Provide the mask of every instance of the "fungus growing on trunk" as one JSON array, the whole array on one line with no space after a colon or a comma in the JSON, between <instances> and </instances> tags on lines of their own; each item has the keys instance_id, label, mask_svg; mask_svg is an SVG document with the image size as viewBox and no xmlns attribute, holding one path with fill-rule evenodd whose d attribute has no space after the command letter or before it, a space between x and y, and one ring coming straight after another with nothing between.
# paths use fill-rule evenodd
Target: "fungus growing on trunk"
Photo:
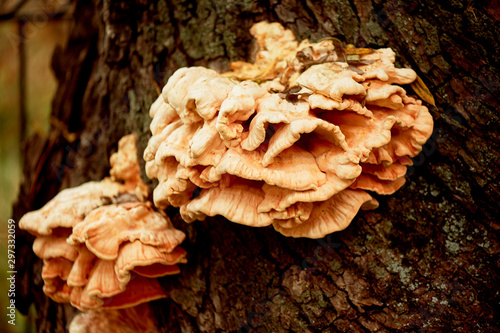
<instances>
[{"instance_id":1,"label":"fungus growing on trunk","mask_svg":"<svg viewBox=\"0 0 500 333\"><path fill-rule=\"evenodd\" d=\"M399 84L411 84L417 77L413 70L394 68L395 54L391 49L344 49L332 38L314 44L306 40L298 44L291 33L278 24L261 22L251 28L259 49L254 63L237 62L230 65L234 71L222 74L202 67L182 68L173 74L150 110L152 136L144 153L147 177L158 179L159 183L154 192L155 205L162 209L170 205L178 207L185 222L203 219L207 216L222 215L234 222L252 226L266 226L272 224L276 230L287 236L317 238L346 228L359 210L376 208L379 204L366 190L382 194L392 194L404 184L406 170L432 133L433 119L421 101L409 96Z\"/></svg>"},{"instance_id":2,"label":"fungus growing on trunk","mask_svg":"<svg viewBox=\"0 0 500 333\"><path fill-rule=\"evenodd\" d=\"M27 213L21 218L19 226L36 236L33 246L34 253L44 261L42 275L45 294L57 302L69 302L80 310L107 308L119 309L133 306L166 296L156 278L162 276L180 273L177 263L185 263L185 251L178 246L185 238L185 234L174 228L165 213L155 211L150 203L143 200L147 195L147 188L140 178L135 142L136 136L130 135L120 139L118 152L111 156L110 161L112 168L110 172L111 177L98 182L89 182L74 188L63 190L39 210Z\"/></svg>"},{"instance_id":3,"label":"fungus growing on trunk","mask_svg":"<svg viewBox=\"0 0 500 333\"><path fill-rule=\"evenodd\" d=\"M71 322L68 328L69 333L82 333L105 332L134 333L138 332L149 333L159 332L156 321L150 308L145 303L137 306L128 308L102 311L89 311L77 314Z\"/></svg>"}]
</instances>

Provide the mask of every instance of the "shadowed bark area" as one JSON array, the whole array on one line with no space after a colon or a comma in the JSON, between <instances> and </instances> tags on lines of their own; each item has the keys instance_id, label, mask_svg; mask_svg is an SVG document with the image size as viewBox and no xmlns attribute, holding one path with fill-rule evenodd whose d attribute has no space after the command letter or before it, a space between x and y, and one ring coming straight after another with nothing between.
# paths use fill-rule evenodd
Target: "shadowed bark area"
<instances>
[{"instance_id":1,"label":"shadowed bark area","mask_svg":"<svg viewBox=\"0 0 500 333\"><path fill-rule=\"evenodd\" d=\"M133 132L139 133L141 156L150 135L148 109L172 73L181 66L201 65L223 71L231 61L251 58L249 27L260 20L277 21L293 31L299 40L306 38L313 40L333 36L359 47L391 47L397 52L397 65L412 67L433 92L437 107L428 106L435 120L435 132L408 173L406 185L393 196L377 197L381 205L376 211L361 212L346 230L318 240L284 238L270 227L259 229L240 226L218 217L188 225L181 220L176 209L167 210L177 228L186 232L187 238L182 247L188 251L188 264L182 265L180 275L159 279L171 298L150 303L162 332L316 332L421 331L498 332L500 314L496 310L499 300L498 185L500 159L499 110L499 41L494 31L500 31L498 3L491 1L425 1L407 3L399 0L265 1L159 1L151 5L146 1L95 1L94 5L81 1L76 11L75 27L66 49L55 53L53 62L60 83L53 105L53 116L79 135L76 141L69 143L62 127L53 127L50 138L31 138L25 145L25 178L14 214L16 222L27 211L40 208L60 190L103 177L109 169L108 160L121 136ZM38 332L63 332L73 313L71 306L53 303L42 292L41 263L31 251L32 237L18 229L17 253L18 275L16 304L23 313L33 301L38 311Z\"/></svg>"}]
</instances>

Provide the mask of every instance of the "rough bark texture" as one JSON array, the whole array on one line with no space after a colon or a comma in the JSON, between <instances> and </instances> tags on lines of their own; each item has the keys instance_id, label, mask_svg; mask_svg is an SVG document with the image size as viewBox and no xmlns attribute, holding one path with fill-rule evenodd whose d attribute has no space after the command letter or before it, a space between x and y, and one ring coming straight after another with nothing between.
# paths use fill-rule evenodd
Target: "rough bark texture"
<instances>
[{"instance_id":1,"label":"rough bark texture","mask_svg":"<svg viewBox=\"0 0 500 333\"><path fill-rule=\"evenodd\" d=\"M319 240L284 238L271 228L256 229L237 225L218 217L188 225L181 221L175 208L167 210L175 225L189 235L183 245L190 255L181 275L160 279L172 298L151 303L162 332L287 332L447 331L468 332L498 332L499 274L498 209L499 195L498 180L500 160L499 145L499 42L495 32L500 31L498 2L424 0L421 4L397 0L251 1L159 1L153 5L144 0L128 1L96 0L94 4L81 1L77 7L75 27L66 50L55 52L53 63L60 83L53 107L53 116L65 123L69 132L78 132L78 139L72 143L66 141L63 128L54 128L49 139L33 138L25 145L25 180L14 212L16 221L27 211L39 208L60 190L105 175L109 167L108 160L122 134L139 133L141 155L149 137L149 107L170 75L179 67L198 65L224 70L230 61L250 58L250 25L259 20L277 21L293 31L300 40L333 36L361 47L392 47L397 53L398 65L414 68L435 95L437 107L430 107L435 123L435 132L407 176L407 184L392 197L377 197L382 206L374 211L360 213L348 229ZM18 230L18 307L24 313L33 301L38 311L38 332L63 332L73 313L71 307L54 303L42 294L41 263L31 251L32 237Z\"/></svg>"}]
</instances>

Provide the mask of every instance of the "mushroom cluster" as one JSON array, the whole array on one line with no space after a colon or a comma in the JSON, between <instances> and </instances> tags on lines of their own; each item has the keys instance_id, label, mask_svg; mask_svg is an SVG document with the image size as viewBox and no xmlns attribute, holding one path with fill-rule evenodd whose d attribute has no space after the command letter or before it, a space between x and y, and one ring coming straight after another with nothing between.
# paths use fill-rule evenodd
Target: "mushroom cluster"
<instances>
[{"instance_id":1,"label":"mushroom cluster","mask_svg":"<svg viewBox=\"0 0 500 333\"><path fill-rule=\"evenodd\" d=\"M125 308L160 298L166 297L156 278L161 276L180 273L177 263L185 263L185 251L178 246L185 238L184 233L175 229L164 213L155 211L150 203L143 200L147 195L147 188L140 178L135 142L136 135L130 135L120 139L118 152L111 156L111 177L98 182L89 182L79 186L61 191L41 209L28 213L21 218L19 226L36 236L33 246L34 253L43 260L42 277L44 281L43 292L57 302L69 302L78 309L85 310L103 308Z\"/></svg>"},{"instance_id":2,"label":"mushroom cluster","mask_svg":"<svg viewBox=\"0 0 500 333\"><path fill-rule=\"evenodd\" d=\"M150 108L152 136L144 153L147 177L158 179L159 183L154 192L155 205L162 209L170 205L179 207L182 218L187 222L202 220L207 216L222 215L233 222L258 227L271 225L285 236L319 238L347 227L360 209L375 209L379 204L366 190L381 194L392 194L404 184L406 170L432 133L433 119L421 101L407 95L400 85L412 83L417 77L413 70L394 68L395 54L391 49L369 49L343 48L332 38L317 43L297 42L291 33L278 24L261 22L251 28L259 49L254 63L232 63L232 72L221 74L203 67L180 68L170 77L161 94Z\"/></svg>"}]
</instances>

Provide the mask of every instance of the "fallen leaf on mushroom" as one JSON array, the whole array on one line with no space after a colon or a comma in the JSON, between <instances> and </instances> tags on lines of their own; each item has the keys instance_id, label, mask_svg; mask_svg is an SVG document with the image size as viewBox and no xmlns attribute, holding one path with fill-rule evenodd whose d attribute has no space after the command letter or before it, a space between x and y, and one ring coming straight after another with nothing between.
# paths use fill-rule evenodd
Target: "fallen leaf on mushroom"
<instances>
[{"instance_id":1,"label":"fallen leaf on mushroom","mask_svg":"<svg viewBox=\"0 0 500 333\"><path fill-rule=\"evenodd\" d=\"M147 176L160 181L154 192L154 203L161 210L171 205L179 208L184 221L204 220L206 216L221 215L234 222L250 226L272 226L285 236L319 238L347 227L360 209L375 209L379 204L367 191L391 195L405 183L406 170L432 133L434 120L422 102L408 95L401 85L413 83L418 77L412 69L394 67L395 53L390 49L342 49L336 39L326 39L318 43L297 42L292 33L276 23L260 22L250 29L259 47L254 63L238 62L230 64L233 71L221 74L202 67L180 68L169 80L150 110L152 135L144 154Z\"/></svg>"},{"instance_id":2,"label":"fallen leaf on mushroom","mask_svg":"<svg viewBox=\"0 0 500 333\"><path fill-rule=\"evenodd\" d=\"M27 213L20 220L20 228L24 229L36 236L33 246L34 253L44 261L42 276L44 283L43 291L56 302L69 302L79 310L93 310L103 308L122 309L167 296L156 279L161 276L179 274L180 270L177 264L186 262L186 252L178 246L185 238L184 233L174 228L165 213L156 211L150 202L145 201L147 194L147 188L140 178L134 134L120 139L118 152L111 156L110 161L112 168L110 172L111 177L98 182L89 182L74 188L63 190L39 210Z\"/></svg>"}]
</instances>

